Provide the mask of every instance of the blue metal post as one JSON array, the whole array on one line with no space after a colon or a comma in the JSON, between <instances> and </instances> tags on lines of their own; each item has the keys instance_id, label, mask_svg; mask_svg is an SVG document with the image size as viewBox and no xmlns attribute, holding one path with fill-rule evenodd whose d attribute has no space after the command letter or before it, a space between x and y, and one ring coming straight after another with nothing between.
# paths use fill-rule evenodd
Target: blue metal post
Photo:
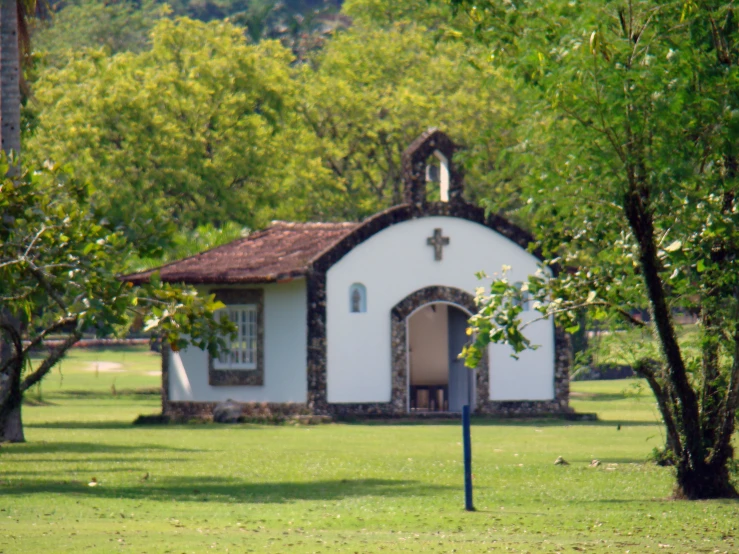
<instances>
[{"instance_id":1,"label":"blue metal post","mask_svg":"<svg viewBox=\"0 0 739 554\"><path fill-rule=\"evenodd\" d=\"M463 434L464 462L465 490L465 511L474 511L472 495L472 482L471 459L471 444L470 421L470 405L465 405L462 412Z\"/></svg>"}]
</instances>

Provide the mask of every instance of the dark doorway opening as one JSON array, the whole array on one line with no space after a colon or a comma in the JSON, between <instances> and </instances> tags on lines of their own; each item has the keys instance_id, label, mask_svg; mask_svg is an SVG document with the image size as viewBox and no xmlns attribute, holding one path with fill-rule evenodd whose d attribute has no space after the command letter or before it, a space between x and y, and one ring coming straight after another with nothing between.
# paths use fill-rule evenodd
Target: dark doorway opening
<instances>
[{"instance_id":1,"label":"dark doorway opening","mask_svg":"<svg viewBox=\"0 0 739 554\"><path fill-rule=\"evenodd\" d=\"M437 302L424 305L408 317L409 405L411 412L460 412L465 404L470 404L474 410L474 381L472 373L458 356L468 339L466 331L469 314L455 305L442 302Z\"/></svg>"}]
</instances>

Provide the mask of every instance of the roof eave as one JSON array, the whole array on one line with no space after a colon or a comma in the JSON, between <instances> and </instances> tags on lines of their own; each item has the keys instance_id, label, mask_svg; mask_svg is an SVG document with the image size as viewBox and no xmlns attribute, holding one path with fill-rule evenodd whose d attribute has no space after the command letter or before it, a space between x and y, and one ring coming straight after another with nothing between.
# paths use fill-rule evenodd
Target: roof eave
<instances>
[{"instance_id":1,"label":"roof eave","mask_svg":"<svg viewBox=\"0 0 739 554\"><path fill-rule=\"evenodd\" d=\"M252 276L243 276L213 275L204 277L200 277L184 275L169 275L161 276L160 280L165 283L189 285L217 285L248 284L267 284L274 283L281 284L305 277L307 270L306 268L289 272L273 274ZM128 275L119 277L120 280L139 286L149 282L150 274L148 275Z\"/></svg>"}]
</instances>

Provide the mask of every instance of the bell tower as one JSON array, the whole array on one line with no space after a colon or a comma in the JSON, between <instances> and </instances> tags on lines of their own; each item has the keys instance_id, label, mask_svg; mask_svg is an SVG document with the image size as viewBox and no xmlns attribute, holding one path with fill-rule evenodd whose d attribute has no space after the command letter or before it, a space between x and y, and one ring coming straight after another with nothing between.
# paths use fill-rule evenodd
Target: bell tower
<instances>
[{"instance_id":1,"label":"bell tower","mask_svg":"<svg viewBox=\"0 0 739 554\"><path fill-rule=\"evenodd\" d=\"M456 204L464 202L462 195L463 191L463 175L455 168L452 160L456 147L449 137L437 128L430 128L411 143L402 155L402 166L404 186L404 202L421 207L426 205L431 201L427 197L427 183L439 183L439 200L443 203ZM438 166L428 164L433 157L438 161Z\"/></svg>"}]
</instances>

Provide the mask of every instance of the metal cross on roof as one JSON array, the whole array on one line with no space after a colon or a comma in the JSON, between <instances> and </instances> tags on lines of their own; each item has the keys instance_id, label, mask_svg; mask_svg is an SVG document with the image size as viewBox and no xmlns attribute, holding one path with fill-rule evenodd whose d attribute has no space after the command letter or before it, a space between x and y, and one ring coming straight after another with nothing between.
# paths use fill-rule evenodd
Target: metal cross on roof
<instances>
[{"instance_id":1,"label":"metal cross on roof","mask_svg":"<svg viewBox=\"0 0 739 554\"><path fill-rule=\"evenodd\" d=\"M434 247L434 256L436 261L442 261L442 252L443 246L449 245L450 241L449 237L442 237L442 228L435 228L434 232L432 237L427 238L427 245Z\"/></svg>"}]
</instances>

